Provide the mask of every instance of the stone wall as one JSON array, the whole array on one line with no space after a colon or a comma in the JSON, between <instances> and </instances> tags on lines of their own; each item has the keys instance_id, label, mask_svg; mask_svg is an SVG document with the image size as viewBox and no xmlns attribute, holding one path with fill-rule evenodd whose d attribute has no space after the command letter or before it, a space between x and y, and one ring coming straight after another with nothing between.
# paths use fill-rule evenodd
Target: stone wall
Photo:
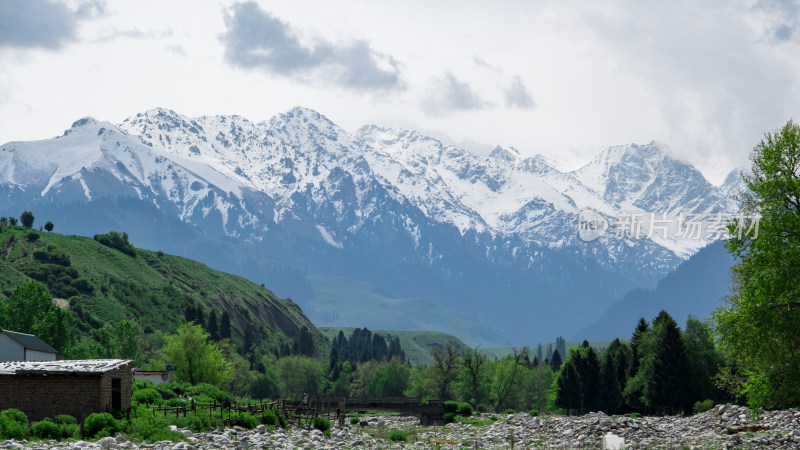
<instances>
[{"instance_id":1,"label":"stone wall","mask_svg":"<svg viewBox=\"0 0 800 450\"><path fill-rule=\"evenodd\" d=\"M112 378L119 378L121 385L121 410L131 408L132 380L130 363L119 368L101 374L60 374L56 372L31 374L0 375L0 409L16 408L26 413L31 421L36 421L59 414L68 414L76 417L81 421L91 413L109 411L112 406Z\"/></svg>"},{"instance_id":2,"label":"stone wall","mask_svg":"<svg viewBox=\"0 0 800 450\"><path fill-rule=\"evenodd\" d=\"M22 375L0 375L0 409L16 408L26 413L31 421L37 421L47 417L53 417L58 414L69 414L81 420L93 412L103 411L100 401L100 394L102 377L98 375L26 374Z\"/></svg>"}]
</instances>

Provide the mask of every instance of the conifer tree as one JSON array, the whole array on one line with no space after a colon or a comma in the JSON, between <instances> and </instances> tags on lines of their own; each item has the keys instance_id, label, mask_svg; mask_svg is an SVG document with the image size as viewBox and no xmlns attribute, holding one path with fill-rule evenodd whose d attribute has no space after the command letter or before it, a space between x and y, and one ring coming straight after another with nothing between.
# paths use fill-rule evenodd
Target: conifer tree
<instances>
[{"instance_id":1,"label":"conifer tree","mask_svg":"<svg viewBox=\"0 0 800 450\"><path fill-rule=\"evenodd\" d=\"M640 318L630 341L630 346L632 355L631 370L631 376L635 376L638 370L640 361L640 356L638 350L638 348L644 335L649 331L649 323L643 318Z\"/></svg>"},{"instance_id":2,"label":"conifer tree","mask_svg":"<svg viewBox=\"0 0 800 450\"><path fill-rule=\"evenodd\" d=\"M579 360L581 364L577 366L582 385L583 411L594 412L601 410L600 397L601 384L600 383L600 364L596 353L592 347L585 347L579 351L585 355Z\"/></svg>"},{"instance_id":3,"label":"conifer tree","mask_svg":"<svg viewBox=\"0 0 800 450\"><path fill-rule=\"evenodd\" d=\"M653 323L654 343L654 353L653 358L648 360L653 366L647 378L644 392L647 405L651 408L668 413L686 412L691 411L691 396L689 389L692 380L685 346L682 337L681 331L674 319L663 309Z\"/></svg>"},{"instance_id":4,"label":"conifer tree","mask_svg":"<svg viewBox=\"0 0 800 450\"><path fill-rule=\"evenodd\" d=\"M229 314L225 311L224 311L221 318L220 323L220 327L219 334L222 339L231 339L231 322Z\"/></svg>"},{"instance_id":5,"label":"conifer tree","mask_svg":"<svg viewBox=\"0 0 800 450\"><path fill-rule=\"evenodd\" d=\"M216 311L212 309L209 315L208 322L206 328L211 340L218 341L220 340L219 331L219 326L216 314Z\"/></svg>"},{"instance_id":6,"label":"conifer tree","mask_svg":"<svg viewBox=\"0 0 800 450\"><path fill-rule=\"evenodd\" d=\"M577 368L578 361L581 359L579 352L575 351L568 357L557 375L556 382L556 406L565 409L568 415L572 413L578 413L583 409L582 400L582 387L580 377Z\"/></svg>"},{"instance_id":7,"label":"conifer tree","mask_svg":"<svg viewBox=\"0 0 800 450\"><path fill-rule=\"evenodd\" d=\"M561 355L558 349L556 349L552 354L552 356L550 360L550 365L553 371L555 372L559 370L562 364L562 360Z\"/></svg>"}]
</instances>

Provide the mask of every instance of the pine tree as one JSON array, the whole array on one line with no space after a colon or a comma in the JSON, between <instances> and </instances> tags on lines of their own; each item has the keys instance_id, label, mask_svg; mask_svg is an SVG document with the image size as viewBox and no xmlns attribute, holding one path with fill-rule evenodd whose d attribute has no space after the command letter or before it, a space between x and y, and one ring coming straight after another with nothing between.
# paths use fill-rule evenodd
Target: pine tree
<instances>
[{"instance_id":1,"label":"pine tree","mask_svg":"<svg viewBox=\"0 0 800 450\"><path fill-rule=\"evenodd\" d=\"M565 409L568 415L571 413L578 413L583 409L582 400L582 387L580 377L577 368L577 362L580 358L580 354L575 352L570 355L557 375L556 382L556 406Z\"/></svg>"},{"instance_id":2,"label":"pine tree","mask_svg":"<svg viewBox=\"0 0 800 450\"><path fill-rule=\"evenodd\" d=\"M662 310L658 317L653 321L654 343L654 356L651 360L653 365L650 375L646 380L645 397L648 407L668 413L687 412L691 411L691 398L689 390L692 381L685 347L680 329L675 321L669 314Z\"/></svg>"},{"instance_id":3,"label":"pine tree","mask_svg":"<svg viewBox=\"0 0 800 450\"><path fill-rule=\"evenodd\" d=\"M220 330L219 334L222 339L231 339L231 322L229 314L225 311L224 311L221 318L220 323Z\"/></svg>"},{"instance_id":4,"label":"pine tree","mask_svg":"<svg viewBox=\"0 0 800 450\"><path fill-rule=\"evenodd\" d=\"M607 351L606 355L601 366L600 375L601 390L600 397L601 404L603 405L603 411L607 414L615 414L620 412L623 404L622 389L619 383L618 374L618 370L619 364L616 353Z\"/></svg>"},{"instance_id":5,"label":"pine tree","mask_svg":"<svg viewBox=\"0 0 800 450\"><path fill-rule=\"evenodd\" d=\"M552 353L552 357L550 360L550 365L553 371L555 372L559 370L562 364L562 360L561 355L558 349L557 349Z\"/></svg>"},{"instance_id":6,"label":"pine tree","mask_svg":"<svg viewBox=\"0 0 800 450\"><path fill-rule=\"evenodd\" d=\"M632 356L631 369L631 376L635 376L638 370L640 362L640 356L638 350L638 348L644 335L649 331L649 323L642 317L639 321L630 340L630 344Z\"/></svg>"},{"instance_id":7,"label":"pine tree","mask_svg":"<svg viewBox=\"0 0 800 450\"><path fill-rule=\"evenodd\" d=\"M216 311L212 309L209 315L208 322L206 328L207 332L209 333L210 337L213 341L220 341L219 330L219 326L216 314Z\"/></svg>"},{"instance_id":8,"label":"pine tree","mask_svg":"<svg viewBox=\"0 0 800 450\"><path fill-rule=\"evenodd\" d=\"M600 383L600 364L596 352L590 347L584 347L580 351L585 355L580 360L580 366L576 363L582 385L583 411L593 412L601 410L600 397L601 384ZM587 345L589 343L584 341Z\"/></svg>"}]
</instances>

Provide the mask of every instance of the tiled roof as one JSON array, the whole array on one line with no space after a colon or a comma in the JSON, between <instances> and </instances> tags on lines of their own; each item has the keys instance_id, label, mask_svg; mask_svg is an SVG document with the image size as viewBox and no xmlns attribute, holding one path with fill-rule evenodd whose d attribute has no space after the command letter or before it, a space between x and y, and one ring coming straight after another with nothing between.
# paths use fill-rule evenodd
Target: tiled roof
<instances>
[{"instance_id":1,"label":"tiled roof","mask_svg":"<svg viewBox=\"0 0 800 450\"><path fill-rule=\"evenodd\" d=\"M58 351L34 335L5 330L1 330L0 333L4 334L22 346L29 349L54 353L58 353Z\"/></svg>"},{"instance_id":2,"label":"tiled roof","mask_svg":"<svg viewBox=\"0 0 800 450\"><path fill-rule=\"evenodd\" d=\"M22 361L0 362L0 375L7 375L31 373L77 374L102 374L106 372L120 368L132 362L131 360L113 359L94 359L92 360L69 360L47 361Z\"/></svg>"}]
</instances>

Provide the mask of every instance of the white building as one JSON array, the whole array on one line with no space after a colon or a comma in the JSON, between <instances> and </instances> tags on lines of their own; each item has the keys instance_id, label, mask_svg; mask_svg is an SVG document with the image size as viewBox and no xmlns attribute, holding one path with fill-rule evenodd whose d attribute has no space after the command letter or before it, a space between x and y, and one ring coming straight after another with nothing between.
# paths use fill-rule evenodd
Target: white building
<instances>
[{"instance_id":1,"label":"white building","mask_svg":"<svg viewBox=\"0 0 800 450\"><path fill-rule=\"evenodd\" d=\"M135 368L133 371L133 380L145 380L150 381L157 385L163 383L172 382L172 371L148 371L143 369Z\"/></svg>"},{"instance_id":2,"label":"white building","mask_svg":"<svg viewBox=\"0 0 800 450\"><path fill-rule=\"evenodd\" d=\"M52 361L57 359L58 351L35 336L28 334L20 333L7 330L2 330L0 333L0 361Z\"/></svg>"}]
</instances>

